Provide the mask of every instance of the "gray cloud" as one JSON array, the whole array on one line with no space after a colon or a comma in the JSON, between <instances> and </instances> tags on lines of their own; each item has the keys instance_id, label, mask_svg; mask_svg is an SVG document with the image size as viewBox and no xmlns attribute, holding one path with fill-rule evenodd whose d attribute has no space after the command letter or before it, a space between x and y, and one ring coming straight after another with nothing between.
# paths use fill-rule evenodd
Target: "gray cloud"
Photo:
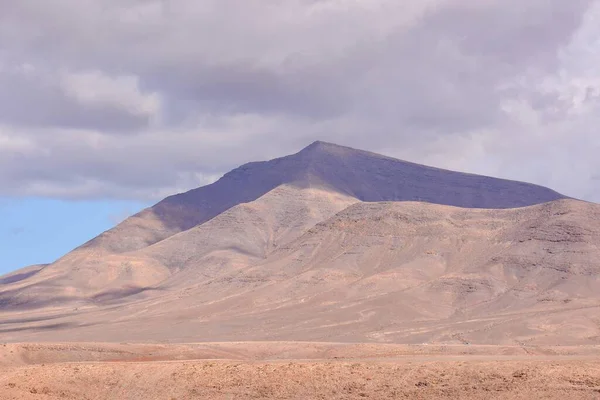
<instances>
[{"instance_id":1,"label":"gray cloud","mask_svg":"<svg viewBox=\"0 0 600 400\"><path fill-rule=\"evenodd\" d=\"M68 129L78 129L92 127L103 132L120 131L124 132L146 128L150 123L154 109L158 108L157 101L151 95L146 98L126 81L120 82L93 72L86 74L52 73L35 68L29 64L22 64L0 72L0 105L0 121L6 124L20 125L34 127L58 127ZM126 87L121 88L124 82Z\"/></svg>"},{"instance_id":2,"label":"gray cloud","mask_svg":"<svg viewBox=\"0 0 600 400\"><path fill-rule=\"evenodd\" d=\"M233 0L174 1L146 0L56 0L44 3L25 0L0 3L0 78L0 194L61 197L152 199L209 182L240 163L294 152L315 139L326 140L444 167L546 184L570 195L600 201L597 181L599 140L595 129L600 113L600 82L594 67L600 62L600 29L594 21L600 14L599 0L530 0L526 6L515 0L442 0L396 1L300 0L265 2Z\"/></svg>"}]
</instances>

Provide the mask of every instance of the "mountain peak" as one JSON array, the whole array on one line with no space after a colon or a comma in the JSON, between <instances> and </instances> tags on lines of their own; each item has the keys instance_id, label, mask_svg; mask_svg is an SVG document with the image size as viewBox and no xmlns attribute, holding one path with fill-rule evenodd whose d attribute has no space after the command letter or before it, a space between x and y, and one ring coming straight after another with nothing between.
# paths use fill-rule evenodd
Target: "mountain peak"
<instances>
[{"instance_id":1,"label":"mountain peak","mask_svg":"<svg viewBox=\"0 0 600 400\"><path fill-rule=\"evenodd\" d=\"M338 144L317 140L301 150L298 154L312 154L335 155L340 156L361 155L364 157L372 159L384 159L393 160L396 162L407 163L407 162L369 151Z\"/></svg>"},{"instance_id":2,"label":"mountain peak","mask_svg":"<svg viewBox=\"0 0 600 400\"><path fill-rule=\"evenodd\" d=\"M319 140L312 143L296 154L307 157L311 159L326 159L332 156L341 157L346 157L355 154L361 154L379 156L373 153L353 148Z\"/></svg>"},{"instance_id":3,"label":"mountain peak","mask_svg":"<svg viewBox=\"0 0 600 400\"><path fill-rule=\"evenodd\" d=\"M341 147L339 145L332 143L319 140L316 140L306 147L305 149L317 148L321 148L330 146Z\"/></svg>"},{"instance_id":4,"label":"mountain peak","mask_svg":"<svg viewBox=\"0 0 600 400\"><path fill-rule=\"evenodd\" d=\"M332 143L331 143L318 140L312 143L300 151L300 153L318 152L321 151L326 150L324 151L335 149L349 149L349 148Z\"/></svg>"}]
</instances>

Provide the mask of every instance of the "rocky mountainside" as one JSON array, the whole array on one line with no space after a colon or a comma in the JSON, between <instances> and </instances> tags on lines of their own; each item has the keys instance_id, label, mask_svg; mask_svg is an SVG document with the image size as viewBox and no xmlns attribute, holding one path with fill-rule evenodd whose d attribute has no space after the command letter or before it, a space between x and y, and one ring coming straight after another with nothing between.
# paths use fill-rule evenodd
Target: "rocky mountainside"
<instances>
[{"instance_id":1,"label":"rocky mountainside","mask_svg":"<svg viewBox=\"0 0 600 400\"><path fill-rule=\"evenodd\" d=\"M595 318L600 308L600 206L567 198L540 186L431 168L340 146L317 142L296 154L266 162L247 164L232 171L213 184L169 198L127 220L48 266L32 267L0 279L0 332L9 340L183 341L220 340L290 340L415 342L545 343L595 343L600 337L600 326ZM575 324L565 324L567 314Z\"/></svg>"}]
</instances>

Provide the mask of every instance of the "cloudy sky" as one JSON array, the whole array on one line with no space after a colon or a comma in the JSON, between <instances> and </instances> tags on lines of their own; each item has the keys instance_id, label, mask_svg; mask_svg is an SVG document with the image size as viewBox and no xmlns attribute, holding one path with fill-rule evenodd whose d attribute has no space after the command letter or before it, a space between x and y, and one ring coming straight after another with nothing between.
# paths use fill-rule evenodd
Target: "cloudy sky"
<instances>
[{"instance_id":1,"label":"cloudy sky","mask_svg":"<svg viewBox=\"0 0 600 400\"><path fill-rule=\"evenodd\" d=\"M130 214L168 194L206 184L243 162L293 153L316 139L362 148L413 161L446 168L534 182L582 199L600 201L600 0L25 0L0 2L0 219L1 272L36 262L48 262Z\"/></svg>"}]
</instances>

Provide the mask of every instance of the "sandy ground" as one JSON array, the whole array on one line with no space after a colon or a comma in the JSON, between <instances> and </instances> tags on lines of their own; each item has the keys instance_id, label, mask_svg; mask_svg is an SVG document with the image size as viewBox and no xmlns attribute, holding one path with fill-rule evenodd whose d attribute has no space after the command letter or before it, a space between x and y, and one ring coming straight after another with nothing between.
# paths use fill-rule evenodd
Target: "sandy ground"
<instances>
[{"instance_id":1,"label":"sandy ground","mask_svg":"<svg viewBox=\"0 0 600 400\"><path fill-rule=\"evenodd\" d=\"M261 343L221 343L177 345L103 344L19 344L0 345L0 399L228 399L355 399L368 398L379 399L398 398L421 399L455 398L459 399L600 399L600 347L529 348L482 346L422 346L265 342Z\"/></svg>"}]
</instances>

